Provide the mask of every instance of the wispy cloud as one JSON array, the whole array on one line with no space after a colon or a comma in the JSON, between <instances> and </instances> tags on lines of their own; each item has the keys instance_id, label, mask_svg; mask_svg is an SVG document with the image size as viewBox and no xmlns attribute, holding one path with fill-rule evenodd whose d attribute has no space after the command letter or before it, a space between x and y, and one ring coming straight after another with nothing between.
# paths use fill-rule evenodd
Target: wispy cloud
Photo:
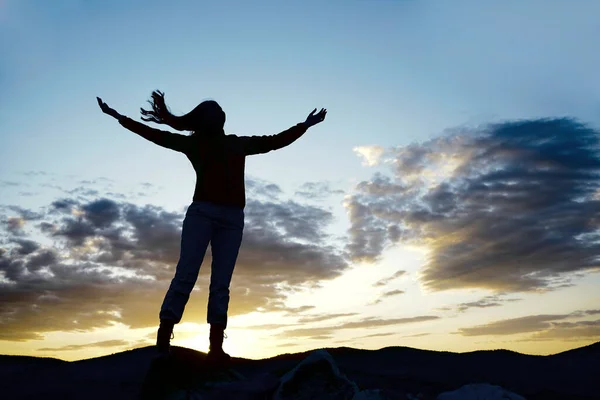
<instances>
[{"instance_id":1,"label":"wispy cloud","mask_svg":"<svg viewBox=\"0 0 600 400\"><path fill-rule=\"evenodd\" d=\"M355 316L359 314L357 313L331 313L329 314L324 314L313 316L307 316L299 319L298 322L301 323L312 323L325 321L338 318Z\"/></svg>"},{"instance_id":2,"label":"wispy cloud","mask_svg":"<svg viewBox=\"0 0 600 400\"><path fill-rule=\"evenodd\" d=\"M388 319L376 318L371 317L356 321L352 321L332 326L303 328L293 329L282 332L279 336L288 337L307 337L325 335L332 335L340 330L355 329L366 329L387 326L392 326L417 323L435 320L439 319L441 317L425 315L423 316L419 316L403 318L392 318Z\"/></svg>"},{"instance_id":3,"label":"wispy cloud","mask_svg":"<svg viewBox=\"0 0 600 400\"><path fill-rule=\"evenodd\" d=\"M122 340L108 340L104 341L90 343L80 344L73 344L60 347L50 348L39 348L38 351L58 352L61 351L73 351L85 349L90 348L96 348L100 347L104 348L109 347L120 347L129 345L129 342Z\"/></svg>"},{"instance_id":4,"label":"wispy cloud","mask_svg":"<svg viewBox=\"0 0 600 400\"><path fill-rule=\"evenodd\" d=\"M584 310L566 314L550 314L534 315L522 317L500 320L481 325L459 329L456 333L465 336L494 336L513 335L531 333L532 335L520 340L530 341L541 340L595 338L600 338L600 320L576 320L583 317L597 314L596 310Z\"/></svg>"},{"instance_id":5,"label":"wispy cloud","mask_svg":"<svg viewBox=\"0 0 600 400\"><path fill-rule=\"evenodd\" d=\"M507 302L513 302L523 300L518 298L506 298L500 294L494 295L486 296L477 301L461 303L455 306L456 310L459 312L464 312L469 309L476 308L484 308L499 307L503 305Z\"/></svg>"},{"instance_id":6,"label":"wispy cloud","mask_svg":"<svg viewBox=\"0 0 600 400\"><path fill-rule=\"evenodd\" d=\"M307 182L301 185L299 189L295 193L295 195L308 199L313 200L323 200L333 195L339 195L344 194L343 190L334 188L330 182L320 181L318 182Z\"/></svg>"},{"instance_id":7,"label":"wispy cloud","mask_svg":"<svg viewBox=\"0 0 600 400\"><path fill-rule=\"evenodd\" d=\"M399 270L390 276L382 279L376 282L373 286L378 287L382 287L387 285L398 278L404 276L407 272L403 270Z\"/></svg>"}]
</instances>

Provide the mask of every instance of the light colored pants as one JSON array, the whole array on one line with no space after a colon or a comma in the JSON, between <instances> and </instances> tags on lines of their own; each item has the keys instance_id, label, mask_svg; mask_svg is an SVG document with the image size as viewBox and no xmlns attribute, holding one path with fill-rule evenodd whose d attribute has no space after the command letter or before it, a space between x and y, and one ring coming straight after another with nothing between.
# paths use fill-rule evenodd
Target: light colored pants
<instances>
[{"instance_id":1,"label":"light colored pants","mask_svg":"<svg viewBox=\"0 0 600 400\"><path fill-rule=\"evenodd\" d=\"M227 325L227 314L230 295L229 287L242 240L244 224L244 209L213 204L208 202L193 202L188 208L183 224L182 232L180 257L176 268L176 272L164 299L159 316L161 320L167 320L176 324L180 322L185 307L195 283L209 243L211 243L212 259L207 318L207 323Z\"/></svg>"}]
</instances>

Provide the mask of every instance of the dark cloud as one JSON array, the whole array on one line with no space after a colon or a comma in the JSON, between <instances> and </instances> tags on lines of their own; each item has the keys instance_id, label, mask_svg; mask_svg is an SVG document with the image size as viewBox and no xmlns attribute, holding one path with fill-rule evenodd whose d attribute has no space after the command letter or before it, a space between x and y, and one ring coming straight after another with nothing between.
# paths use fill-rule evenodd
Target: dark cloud
<instances>
[{"instance_id":1,"label":"dark cloud","mask_svg":"<svg viewBox=\"0 0 600 400\"><path fill-rule=\"evenodd\" d=\"M600 339L600 320L591 320L586 321L554 323L551 329L535 333L529 337L521 340L524 341L533 341L556 340L578 341L579 340L592 339L596 340Z\"/></svg>"},{"instance_id":2,"label":"dark cloud","mask_svg":"<svg viewBox=\"0 0 600 400\"><path fill-rule=\"evenodd\" d=\"M312 340L328 340L333 338L333 336L331 335L315 335L317 336L312 336L307 338L307 339Z\"/></svg>"},{"instance_id":3,"label":"dark cloud","mask_svg":"<svg viewBox=\"0 0 600 400\"><path fill-rule=\"evenodd\" d=\"M58 211L59 212L63 212L68 214L72 213L73 209L79 204L77 200L67 198L65 199L61 199L53 201L50 206L52 210Z\"/></svg>"},{"instance_id":4,"label":"dark cloud","mask_svg":"<svg viewBox=\"0 0 600 400\"><path fill-rule=\"evenodd\" d=\"M73 345L73 344L55 348L39 348L38 351L48 351L52 352L61 351L69 351L80 350L90 348L96 348L100 347L104 348L109 347L120 347L129 345L129 342L122 340L107 340L105 341L96 342L90 343L77 345Z\"/></svg>"},{"instance_id":5,"label":"dark cloud","mask_svg":"<svg viewBox=\"0 0 600 400\"><path fill-rule=\"evenodd\" d=\"M105 198L83 199L79 196L58 199L38 212L15 207L3 207L17 215L21 227L31 228L31 236L8 235L0 248L0 340L20 341L43 338L45 331L82 331L111 326L117 322L136 328L157 326L158 312L179 257L181 226L185 214L150 205L138 205L124 201ZM320 281L337 277L348 267L342 250L324 243L328 236L323 232L334 219L328 211L291 201L284 203L265 199L249 201L246 210L246 230L231 288L230 316L254 311L281 312L294 316L314 308L311 304L291 309L284 306L289 291L318 286ZM183 321L205 322L210 260L210 247L200 272L196 291L187 306ZM42 244L42 239L55 243L50 247ZM274 188L268 187L263 190L270 193ZM260 190L260 185L254 183L255 190Z\"/></svg>"},{"instance_id":6,"label":"dark cloud","mask_svg":"<svg viewBox=\"0 0 600 400\"><path fill-rule=\"evenodd\" d=\"M332 195L340 194L344 194L344 190L336 189L334 188L331 183L327 182L319 181L321 182L307 182L301 185L299 189L295 193L295 195L308 199L313 200L322 200Z\"/></svg>"},{"instance_id":7,"label":"dark cloud","mask_svg":"<svg viewBox=\"0 0 600 400\"><path fill-rule=\"evenodd\" d=\"M56 236L61 236L69 240L71 245L76 246L81 246L86 239L95 235L95 229L89 222L84 220L81 218L65 218L62 225L58 225L61 227L53 234Z\"/></svg>"},{"instance_id":8,"label":"dark cloud","mask_svg":"<svg viewBox=\"0 0 600 400\"><path fill-rule=\"evenodd\" d=\"M310 337L324 335L334 335L337 331L349 329L366 329L385 326L391 326L416 323L430 321L439 319L441 317L435 316L415 316L417 317L398 318L384 319L371 317L356 321L347 322L333 326L321 327L302 328L287 330L278 335L280 336L287 337Z\"/></svg>"},{"instance_id":9,"label":"dark cloud","mask_svg":"<svg viewBox=\"0 0 600 400\"><path fill-rule=\"evenodd\" d=\"M351 222L349 251L355 261L376 261L387 247L400 243L426 245L431 252L421 275L422 282L428 289L484 288L500 291L519 291L546 290L570 285L569 280L574 274L599 270L600 263L600 133L571 119L544 119L495 124L472 130L457 130L424 143L389 149L383 157L393 166L393 178L378 174L370 181L359 184L346 203Z\"/></svg>"},{"instance_id":10,"label":"dark cloud","mask_svg":"<svg viewBox=\"0 0 600 400\"><path fill-rule=\"evenodd\" d=\"M509 335L534 332L545 330L552 327L552 322L563 319L568 318L570 315L534 315L530 316L502 320L482 325L466 328L461 328L457 331L460 335L467 336L496 335Z\"/></svg>"},{"instance_id":11,"label":"dark cloud","mask_svg":"<svg viewBox=\"0 0 600 400\"><path fill-rule=\"evenodd\" d=\"M246 219L250 222L263 221L253 226L254 232L263 235L266 229L273 233L281 232L285 236L295 239L305 240L310 242L317 243L328 238L328 235L324 233L324 228L334 221L332 213L321 208L312 206L303 205L293 201L289 201L282 203L277 203L263 202L255 200L249 200L246 212Z\"/></svg>"},{"instance_id":12,"label":"dark cloud","mask_svg":"<svg viewBox=\"0 0 600 400\"><path fill-rule=\"evenodd\" d=\"M17 246L15 249L18 254L21 255L26 255L30 254L39 249L39 247L40 247L38 243L32 240L19 238L16 238L12 240Z\"/></svg>"},{"instance_id":13,"label":"dark cloud","mask_svg":"<svg viewBox=\"0 0 600 400\"><path fill-rule=\"evenodd\" d=\"M383 293L382 296L383 297L390 297L398 295L405 293L403 290L391 290L393 291L388 291Z\"/></svg>"},{"instance_id":14,"label":"dark cloud","mask_svg":"<svg viewBox=\"0 0 600 400\"><path fill-rule=\"evenodd\" d=\"M37 272L40 268L47 267L54 265L58 262L59 258L55 251L51 249L41 249L34 254L29 257L24 265L27 270L31 272Z\"/></svg>"},{"instance_id":15,"label":"dark cloud","mask_svg":"<svg viewBox=\"0 0 600 400\"><path fill-rule=\"evenodd\" d=\"M511 302L518 301L522 300L513 298L509 299L504 298L500 295L493 295L487 296L479 300L472 302L459 303L456 307L457 312L463 312L471 308L484 308L497 307L501 306L506 302Z\"/></svg>"},{"instance_id":16,"label":"dark cloud","mask_svg":"<svg viewBox=\"0 0 600 400\"><path fill-rule=\"evenodd\" d=\"M373 286L378 287L386 286L386 285L400 277L405 275L406 273L407 272L403 270L399 270L387 278L384 278L376 282Z\"/></svg>"},{"instance_id":17,"label":"dark cloud","mask_svg":"<svg viewBox=\"0 0 600 400\"><path fill-rule=\"evenodd\" d=\"M600 320L576 320L585 316L596 315L598 310L585 310L581 311L576 311L568 314L544 315L535 315L496 321L486 324L465 328L461 328L455 333L465 336L508 335L512 335L528 333L532 333L532 335L522 340L528 341L541 340L595 338L600 338Z\"/></svg>"}]
</instances>

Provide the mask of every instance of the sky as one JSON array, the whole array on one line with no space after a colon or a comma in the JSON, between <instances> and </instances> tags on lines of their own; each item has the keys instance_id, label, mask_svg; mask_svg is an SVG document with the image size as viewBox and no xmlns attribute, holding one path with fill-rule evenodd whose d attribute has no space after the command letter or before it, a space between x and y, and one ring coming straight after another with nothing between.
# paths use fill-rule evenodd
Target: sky
<instances>
[{"instance_id":1,"label":"sky","mask_svg":"<svg viewBox=\"0 0 600 400\"><path fill-rule=\"evenodd\" d=\"M181 222L193 193L195 175L187 158L157 146L128 131L98 109L97 95L119 112L136 119L154 89L162 90L173 113L184 114L205 99L216 99L227 113L226 132L241 135L273 135L305 119L312 108L328 108L327 118L287 148L246 159L247 200L244 239L232 283L226 351L237 357L260 358L326 347L380 348L394 345L457 352L503 348L530 354L551 354L600 341L600 53L594 39L600 35L600 4L593 0L474 1L230 1L212 2L0 0L0 353L78 360L154 344L160 306L178 260ZM207 351L206 307L210 251L172 344Z\"/></svg>"}]
</instances>

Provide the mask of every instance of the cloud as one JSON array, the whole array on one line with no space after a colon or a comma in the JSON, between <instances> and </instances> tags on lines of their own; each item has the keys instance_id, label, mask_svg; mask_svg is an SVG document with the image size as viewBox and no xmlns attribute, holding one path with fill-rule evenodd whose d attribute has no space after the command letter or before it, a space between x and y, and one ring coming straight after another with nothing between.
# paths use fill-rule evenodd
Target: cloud
<instances>
[{"instance_id":1,"label":"cloud","mask_svg":"<svg viewBox=\"0 0 600 400\"><path fill-rule=\"evenodd\" d=\"M5 222L6 226L6 230L10 233L17 235L21 234L22 233L22 229L25 223L24 219L20 217L10 217Z\"/></svg>"},{"instance_id":2,"label":"cloud","mask_svg":"<svg viewBox=\"0 0 600 400\"><path fill-rule=\"evenodd\" d=\"M380 337L384 337L388 336L397 335L397 332L385 332L383 333L378 333L361 336L354 338L353 340L365 338Z\"/></svg>"},{"instance_id":3,"label":"cloud","mask_svg":"<svg viewBox=\"0 0 600 400\"><path fill-rule=\"evenodd\" d=\"M406 271L402 270L398 270L393 274L385 278L381 279L373 284L374 287L384 287L386 286L395 280L405 275ZM384 292L379 295L381 296L368 304L371 305L375 305L379 304L383 302L385 298L394 296L399 295L405 293L405 290L396 289L394 290L389 290Z\"/></svg>"},{"instance_id":4,"label":"cloud","mask_svg":"<svg viewBox=\"0 0 600 400\"><path fill-rule=\"evenodd\" d=\"M24 184L20 182L10 181L6 181L2 180L1 182L0 180L0 187L14 187L21 186Z\"/></svg>"},{"instance_id":5,"label":"cloud","mask_svg":"<svg viewBox=\"0 0 600 400\"><path fill-rule=\"evenodd\" d=\"M51 175L51 174L45 171L24 171L20 174L27 176L46 176Z\"/></svg>"},{"instance_id":6,"label":"cloud","mask_svg":"<svg viewBox=\"0 0 600 400\"><path fill-rule=\"evenodd\" d=\"M316 307L312 305L302 305L304 306L292 307L286 307L285 309L288 315L292 315L297 313L301 313L310 310L315 309Z\"/></svg>"},{"instance_id":7,"label":"cloud","mask_svg":"<svg viewBox=\"0 0 600 400\"><path fill-rule=\"evenodd\" d=\"M368 146L358 146L353 148L354 152L363 159L363 165L368 166L373 166L378 165L383 155L385 149L381 146L372 145Z\"/></svg>"},{"instance_id":8,"label":"cloud","mask_svg":"<svg viewBox=\"0 0 600 400\"><path fill-rule=\"evenodd\" d=\"M566 340L570 341L574 340L593 339L600 339L600 320L591 320L587 321L555 323L551 329L541 332L537 332L531 336L521 340L524 341L533 341L556 340Z\"/></svg>"},{"instance_id":9,"label":"cloud","mask_svg":"<svg viewBox=\"0 0 600 400\"><path fill-rule=\"evenodd\" d=\"M373 286L378 287L386 286L386 285L400 277L405 275L407 272L403 270L399 270L387 278L384 278L376 282Z\"/></svg>"},{"instance_id":10,"label":"cloud","mask_svg":"<svg viewBox=\"0 0 600 400\"><path fill-rule=\"evenodd\" d=\"M256 177L251 177L246 180L245 187L247 192L248 198L255 198L257 197L265 199L274 199L279 197L283 192L279 185L266 181Z\"/></svg>"},{"instance_id":11,"label":"cloud","mask_svg":"<svg viewBox=\"0 0 600 400\"><path fill-rule=\"evenodd\" d=\"M513 298L509 299L504 298L500 295L493 295L489 296L486 296L479 300L472 302L459 303L456 307L457 312L463 312L471 308L482 308L499 307L503 305L503 303L508 302L520 301L522 299L517 299Z\"/></svg>"},{"instance_id":12,"label":"cloud","mask_svg":"<svg viewBox=\"0 0 600 400\"><path fill-rule=\"evenodd\" d=\"M323 314L315 316L307 316L299 319L298 322L301 323L311 323L320 322L337 318L345 317L354 316L358 315L358 313L332 313L328 314Z\"/></svg>"},{"instance_id":13,"label":"cloud","mask_svg":"<svg viewBox=\"0 0 600 400\"><path fill-rule=\"evenodd\" d=\"M354 193L346 198L345 203L351 224L348 249L354 261L377 262L385 249L400 243L424 246L430 251L420 277L423 284L430 290L444 290L462 288L482 288L505 292L547 290L567 286L574 275L600 270L600 202L597 195L600 186L600 133L572 119L542 119L493 124L479 128L455 130L427 142L380 151L391 170L391 176L376 173L371 180L358 184Z\"/></svg>"},{"instance_id":14,"label":"cloud","mask_svg":"<svg viewBox=\"0 0 600 400\"><path fill-rule=\"evenodd\" d=\"M10 206L3 206L1 207L18 214L15 218L20 218L25 221L35 221L41 219L43 214L17 206L12 205Z\"/></svg>"},{"instance_id":15,"label":"cloud","mask_svg":"<svg viewBox=\"0 0 600 400\"><path fill-rule=\"evenodd\" d=\"M317 336L312 336L307 338L307 339L314 340L328 340L333 338L333 336L331 335L315 335Z\"/></svg>"},{"instance_id":16,"label":"cloud","mask_svg":"<svg viewBox=\"0 0 600 400\"><path fill-rule=\"evenodd\" d=\"M584 316L594 315L596 310L588 310L586 311L576 311L570 314L542 315L535 315L501 320L466 328L461 328L455 333L465 336L483 336L514 335L528 333L534 334L522 340L528 341L543 340L566 339L572 339L600 337L600 320L591 320L569 321Z\"/></svg>"},{"instance_id":17,"label":"cloud","mask_svg":"<svg viewBox=\"0 0 600 400\"><path fill-rule=\"evenodd\" d=\"M393 290L391 291L383 292L382 297L388 297L397 296L397 295L405 293L405 291L401 290Z\"/></svg>"},{"instance_id":18,"label":"cloud","mask_svg":"<svg viewBox=\"0 0 600 400\"><path fill-rule=\"evenodd\" d=\"M0 340L22 341L43 338L44 333L55 331L87 331L120 323L136 328L153 327L158 324L158 312L179 257L181 226L184 215L151 205L138 205L121 199L95 198L82 199L82 195L57 199L38 211L9 206L4 207L19 218L19 226L28 230L25 236L6 235L6 239L0 246ZM327 243L328 236L324 231L333 220L332 214L324 209L295 202L262 199L248 201L244 239L234 274L231 289L230 316L256 311L272 312L289 311L284 302L290 290L317 286L319 282L337 277L348 267L342 250ZM211 251L209 247L201 269L196 290L186 308L184 320L205 321ZM295 309L300 312L315 308L307 305ZM261 184L254 183L255 190L260 190ZM5 224L2 228L8 233L9 227ZM269 186L264 192L274 191Z\"/></svg>"},{"instance_id":19,"label":"cloud","mask_svg":"<svg viewBox=\"0 0 600 400\"><path fill-rule=\"evenodd\" d=\"M301 185L299 189L295 193L295 195L308 199L313 200L323 200L332 195L340 194L344 194L343 190L333 188L330 182L307 182Z\"/></svg>"},{"instance_id":20,"label":"cloud","mask_svg":"<svg viewBox=\"0 0 600 400\"><path fill-rule=\"evenodd\" d=\"M463 336L501 335L509 335L539 331L551 328L551 322L570 317L567 315L533 315L535 316L530 316L508 319L497 321L487 324L466 328L460 328L457 332Z\"/></svg>"},{"instance_id":21,"label":"cloud","mask_svg":"<svg viewBox=\"0 0 600 400\"><path fill-rule=\"evenodd\" d=\"M282 323L280 324L269 324L253 325L240 327L243 329L258 330L273 330L283 328L287 328L296 326L299 324L286 324Z\"/></svg>"},{"instance_id":22,"label":"cloud","mask_svg":"<svg viewBox=\"0 0 600 400\"><path fill-rule=\"evenodd\" d=\"M107 340L105 341L75 345L73 344L60 347L52 348L39 348L38 351L48 351L52 352L61 351L72 351L85 349L90 348L95 348L102 347L100 348L113 347L120 347L129 345L129 342L122 340Z\"/></svg>"},{"instance_id":23,"label":"cloud","mask_svg":"<svg viewBox=\"0 0 600 400\"><path fill-rule=\"evenodd\" d=\"M333 326L322 327L300 328L287 330L278 335L289 338L292 337L307 337L325 335L334 335L337 331L349 329L366 329L385 326L391 326L416 323L430 321L439 319L441 317L428 315L412 317L384 319L371 317L356 321L347 322Z\"/></svg>"},{"instance_id":24,"label":"cloud","mask_svg":"<svg viewBox=\"0 0 600 400\"><path fill-rule=\"evenodd\" d=\"M415 334L411 335L401 336L403 338L411 338L422 337L430 335L430 333L418 333L420 334Z\"/></svg>"}]
</instances>

